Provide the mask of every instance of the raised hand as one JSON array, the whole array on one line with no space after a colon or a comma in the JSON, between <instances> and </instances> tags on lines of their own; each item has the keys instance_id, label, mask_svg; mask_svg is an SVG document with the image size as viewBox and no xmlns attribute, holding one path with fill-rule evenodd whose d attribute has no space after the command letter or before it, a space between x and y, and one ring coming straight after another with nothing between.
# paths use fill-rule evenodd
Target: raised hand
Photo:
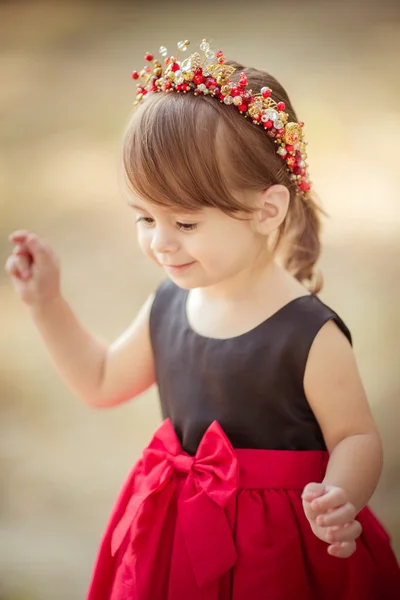
<instances>
[{"instance_id":1,"label":"raised hand","mask_svg":"<svg viewBox=\"0 0 400 600\"><path fill-rule=\"evenodd\" d=\"M17 293L26 304L33 307L41 307L51 302L60 295L60 280L59 261L50 247L36 235L24 230L14 231L9 237L9 241L15 246L13 252L7 259L5 269L10 275Z\"/></svg>"}]
</instances>

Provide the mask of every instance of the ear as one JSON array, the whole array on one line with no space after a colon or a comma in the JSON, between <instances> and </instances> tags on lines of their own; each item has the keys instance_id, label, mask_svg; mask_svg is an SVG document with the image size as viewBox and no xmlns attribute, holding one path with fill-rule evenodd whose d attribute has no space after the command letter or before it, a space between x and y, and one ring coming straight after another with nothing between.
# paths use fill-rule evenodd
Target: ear
<instances>
[{"instance_id":1,"label":"ear","mask_svg":"<svg viewBox=\"0 0 400 600\"><path fill-rule=\"evenodd\" d=\"M279 184L275 184L259 194L256 203L257 208L254 214L253 225L259 234L267 235L278 229L284 220L288 211L290 196L289 190L284 186Z\"/></svg>"}]
</instances>

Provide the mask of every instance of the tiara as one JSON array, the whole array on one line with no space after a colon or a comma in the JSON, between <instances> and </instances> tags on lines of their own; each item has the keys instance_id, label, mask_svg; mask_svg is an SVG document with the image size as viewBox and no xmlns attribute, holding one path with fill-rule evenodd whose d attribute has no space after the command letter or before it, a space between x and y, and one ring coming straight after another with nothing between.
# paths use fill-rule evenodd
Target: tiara
<instances>
[{"instance_id":1,"label":"tiara","mask_svg":"<svg viewBox=\"0 0 400 600\"><path fill-rule=\"evenodd\" d=\"M289 122L289 116L285 111L285 103L281 101L276 102L272 97L274 91L267 87L262 87L259 93L254 93L248 86L248 80L245 72L240 73L238 80L232 78L237 69L226 63L221 49L216 52L212 51L206 38L199 44L202 54L195 52L182 61L178 60L179 52L186 52L190 44L188 40L177 42L178 54L168 57L167 47L161 46L158 53L164 58L162 62L155 60L153 54L145 53L145 60L154 66L145 65L141 71L133 71L132 78L138 80L135 106L142 102L149 94L160 92L192 93L196 96L209 95L218 99L226 105L236 107L240 113L257 125L262 126L277 145L277 154L284 160L291 179L297 187L299 193L305 200L311 187L308 172L306 145L303 135L304 122Z\"/></svg>"}]
</instances>

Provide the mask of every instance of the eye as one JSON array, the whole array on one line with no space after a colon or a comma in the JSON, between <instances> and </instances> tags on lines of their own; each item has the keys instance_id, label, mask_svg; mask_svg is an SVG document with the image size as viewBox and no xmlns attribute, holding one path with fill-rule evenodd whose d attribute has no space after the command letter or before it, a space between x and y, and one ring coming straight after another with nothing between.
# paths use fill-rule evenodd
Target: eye
<instances>
[{"instance_id":1,"label":"eye","mask_svg":"<svg viewBox=\"0 0 400 600\"><path fill-rule=\"evenodd\" d=\"M176 223L178 228L179 229L183 231L192 231L198 228L196 223L189 224L191 223L182 223L178 222Z\"/></svg>"},{"instance_id":2,"label":"eye","mask_svg":"<svg viewBox=\"0 0 400 600\"><path fill-rule=\"evenodd\" d=\"M153 224L154 223L154 219L150 217L138 216L136 219L136 223L144 222L145 223L149 225Z\"/></svg>"}]
</instances>

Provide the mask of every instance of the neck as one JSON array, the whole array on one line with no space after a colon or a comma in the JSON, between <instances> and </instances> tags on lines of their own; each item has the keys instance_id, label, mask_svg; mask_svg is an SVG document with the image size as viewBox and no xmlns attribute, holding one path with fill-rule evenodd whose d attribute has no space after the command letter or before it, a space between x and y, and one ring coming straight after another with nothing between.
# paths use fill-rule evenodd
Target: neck
<instances>
[{"instance_id":1,"label":"neck","mask_svg":"<svg viewBox=\"0 0 400 600\"><path fill-rule=\"evenodd\" d=\"M237 302L243 300L256 293L261 289L270 289L277 278L281 269L272 258L268 262L264 262L262 265L258 265L240 272L225 280L214 285L203 288L201 288L201 294L204 299L214 300L233 301Z\"/></svg>"}]
</instances>

